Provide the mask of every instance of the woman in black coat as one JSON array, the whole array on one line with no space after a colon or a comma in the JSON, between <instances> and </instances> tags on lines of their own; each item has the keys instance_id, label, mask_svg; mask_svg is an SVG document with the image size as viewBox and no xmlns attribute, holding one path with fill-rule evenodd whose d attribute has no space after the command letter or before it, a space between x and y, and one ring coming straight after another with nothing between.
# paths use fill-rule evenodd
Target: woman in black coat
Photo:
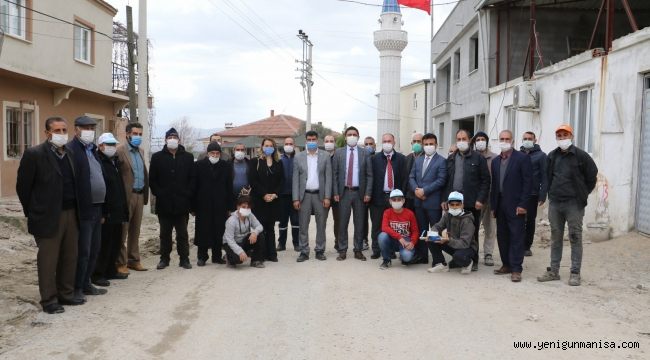
<instances>
[{"instance_id":1,"label":"woman in black coat","mask_svg":"<svg viewBox=\"0 0 650 360\"><path fill-rule=\"evenodd\" d=\"M282 189L284 178L284 173L282 164L279 160L279 156L276 143L273 139L266 138L262 141L260 154L258 158L249 162L249 183L251 187L251 195L254 204L253 211L256 216L264 227L264 237L266 240L265 259L273 262L277 262L277 256L275 240L275 222L278 221L280 212L279 203L279 195Z\"/></svg>"},{"instance_id":2,"label":"woman in black coat","mask_svg":"<svg viewBox=\"0 0 650 360\"><path fill-rule=\"evenodd\" d=\"M233 184L232 167L229 162L221 160L221 148L218 143L214 142L209 144L206 157L195 163L195 179L194 194L191 209L192 213L196 218L194 244L198 247L197 256L198 260L197 265L203 267L208 259L208 249L212 250L212 263L224 264L221 253L223 237L225 229L225 223L230 213L234 201L232 191Z\"/></svg>"}]
</instances>

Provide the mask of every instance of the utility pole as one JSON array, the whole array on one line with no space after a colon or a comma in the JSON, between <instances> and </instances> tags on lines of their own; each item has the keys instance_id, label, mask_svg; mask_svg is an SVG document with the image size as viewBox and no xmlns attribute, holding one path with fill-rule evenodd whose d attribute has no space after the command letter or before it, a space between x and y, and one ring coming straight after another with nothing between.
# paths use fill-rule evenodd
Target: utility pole
<instances>
[{"instance_id":1,"label":"utility pole","mask_svg":"<svg viewBox=\"0 0 650 360\"><path fill-rule=\"evenodd\" d=\"M148 48L147 25L147 0L140 0L139 3L138 46L138 62L138 120L143 126L143 142L142 147L145 152L145 159L150 151L150 142L151 136L148 107L149 105L148 97L149 93L148 74Z\"/></svg>"},{"instance_id":2,"label":"utility pole","mask_svg":"<svg viewBox=\"0 0 650 360\"><path fill-rule=\"evenodd\" d=\"M314 83L312 80L312 51L313 45L308 38L308 35L299 29L297 37L303 42L303 56L302 61L296 60L296 63L301 63L302 67L295 70L302 72L301 76L297 79L301 80L301 84L303 88L304 100L307 107L306 126L306 131L311 131L311 107L312 103L311 98L311 89Z\"/></svg>"},{"instance_id":3,"label":"utility pole","mask_svg":"<svg viewBox=\"0 0 650 360\"><path fill-rule=\"evenodd\" d=\"M430 31L430 60L429 65L430 69L429 88L427 99L427 106L425 124L425 133L430 132L435 133L433 118L431 115L431 113L435 103L435 99L433 97L435 86L435 77L433 59L434 61L433 50L433 39L435 34L434 27L434 0L431 0L430 5L431 28ZM438 134L439 138L443 136L442 134Z\"/></svg>"},{"instance_id":4,"label":"utility pole","mask_svg":"<svg viewBox=\"0 0 650 360\"><path fill-rule=\"evenodd\" d=\"M126 7L127 21L127 44L128 56L129 78L128 88L129 102L129 122L137 122L137 106L135 72L135 63L136 61L134 51L134 34L133 29L132 8L128 6Z\"/></svg>"}]
</instances>

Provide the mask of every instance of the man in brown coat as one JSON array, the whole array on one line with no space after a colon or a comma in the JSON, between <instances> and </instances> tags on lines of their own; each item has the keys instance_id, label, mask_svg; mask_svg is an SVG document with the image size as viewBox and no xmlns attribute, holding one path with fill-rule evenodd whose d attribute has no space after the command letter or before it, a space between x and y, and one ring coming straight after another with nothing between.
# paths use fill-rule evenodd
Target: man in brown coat
<instances>
[{"instance_id":1,"label":"man in brown coat","mask_svg":"<svg viewBox=\"0 0 650 360\"><path fill-rule=\"evenodd\" d=\"M121 251L117 261L117 278L126 278L129 273L128 269L139 271L147 271L140 262L139 239L144 205L148 204L149 189L148 173L143 150L139 148L142 140L143 126L138 123L129 123L126 127L127 142L117 147L117 155L121 164L120 169L126 192L129 217L128 223L124 224L122 235L122 242Z\"/></svg>"}]
</instances>

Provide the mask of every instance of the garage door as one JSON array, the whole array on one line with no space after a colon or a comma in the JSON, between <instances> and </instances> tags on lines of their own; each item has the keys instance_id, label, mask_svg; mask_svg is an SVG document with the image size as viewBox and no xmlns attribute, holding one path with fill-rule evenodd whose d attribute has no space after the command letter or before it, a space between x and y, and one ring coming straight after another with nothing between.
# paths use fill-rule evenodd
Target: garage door
<instances>
[{"instance_id":1,"label":"garage door","mask_svg":"<svg viewBox=\"0 0 650 360\"><path fill-rule=\"evenodd\" d=\"M650 181L648 181L650 178L650 76L645 78L643 100L643 105L641 146L642 148L639 167L639 177L638 195L636 218L637 227L638 231L646 234L650 234Z\"/></svg>"}]
</instances>

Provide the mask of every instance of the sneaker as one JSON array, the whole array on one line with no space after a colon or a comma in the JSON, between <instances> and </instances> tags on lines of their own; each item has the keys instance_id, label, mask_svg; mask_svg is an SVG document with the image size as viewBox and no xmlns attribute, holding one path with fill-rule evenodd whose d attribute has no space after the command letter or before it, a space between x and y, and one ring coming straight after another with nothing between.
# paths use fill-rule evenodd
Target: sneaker
<instances>
[{"instance_id":1,"label":"sneaker","mask_svg":"<svg viewBox=\"0 0 650 360\"><path fill-rule=\"evenodd\" d=\"M259 261L253 261L250 266L256 268L265 268L265 266L263 262Z\"/></svg>"},{"instance_id":2,"label":"sneaker","mask_svg":"<svg viewBox=\"0 0 650 360\"><path fill-rule=\"evenodd\" d=\"M533 255L532 251L529 249L530 250L526 250L524 254L524 256L529 257Z\"/></svg>"},{"instance_id":3,"label":"sneaker","mask_svg":"<svg viewBox=\"0 0 650 360\"><path fill-rule=\"evenodd\" d=\"M430 273L435 273L448 272L449 270L448 266L446 264L442 263L439 263L434 266L426 270Z\"/></svg>"},{"instance_id":4,"label":"sneaker","mask_svg":"<svg viewBox=\"0 0 650 360\"><path fill-rule=\"evenodd\" d=\"M550 267L547 267L547 270L542 276L538 276L537 279L540 282L545 282L557 280L561 280L558 272L557 271L553 271Z\"/></svg>"},{"instance_id":5,"label":"sneaker","mask_svg":"<svg viewBox=\"0 0 650 360\"><path fill-rule=\"evenodd\" d=\"M474 263L472 259L469 264L461 269L461 274L467 275L473 271L473 265Z\"/></svg>"},{"instance_id":6,"label":"sneaker","mask_svg":"<svg viewBox=\"0 0 650 360\"><path fill-rule=\"evenodd\" d=\"M570 277L568 283L571 286L580 286L581 282L581 278L579 273L570 273ZM558 278L559 280L559 277Z\"/></svg>"},{"instance_id":7,"label":"sneaker","mask_svg":"<svg viewBox=\"0 0 650 360\"><path fill-rule=\"evenodd\" d=\"M486 254L484 258L484 265L489 266L494 266L494 262L493 258L491 254Z\"/></svg>"},{"instance_id":8,"label":"sneaker","mask_svg":"<svg viewBox=\"0 0 650 360\"><path fill-rule=\"evenodd\" d=\"M391 265L391 261L389 260L384 260L380 266L379 268L380 270L384 270L388 269Z\"/></svg>"},{"instance_id":9,"label":"sneaker","mask_svg":"<svg viewBox=\"0 0 650 360\"><path fill-rule=\"evenodd\" d=\"M473 262L472 260L472 264L471 271L478 271L478 262Z\"/></svg>"}]
</instances>

